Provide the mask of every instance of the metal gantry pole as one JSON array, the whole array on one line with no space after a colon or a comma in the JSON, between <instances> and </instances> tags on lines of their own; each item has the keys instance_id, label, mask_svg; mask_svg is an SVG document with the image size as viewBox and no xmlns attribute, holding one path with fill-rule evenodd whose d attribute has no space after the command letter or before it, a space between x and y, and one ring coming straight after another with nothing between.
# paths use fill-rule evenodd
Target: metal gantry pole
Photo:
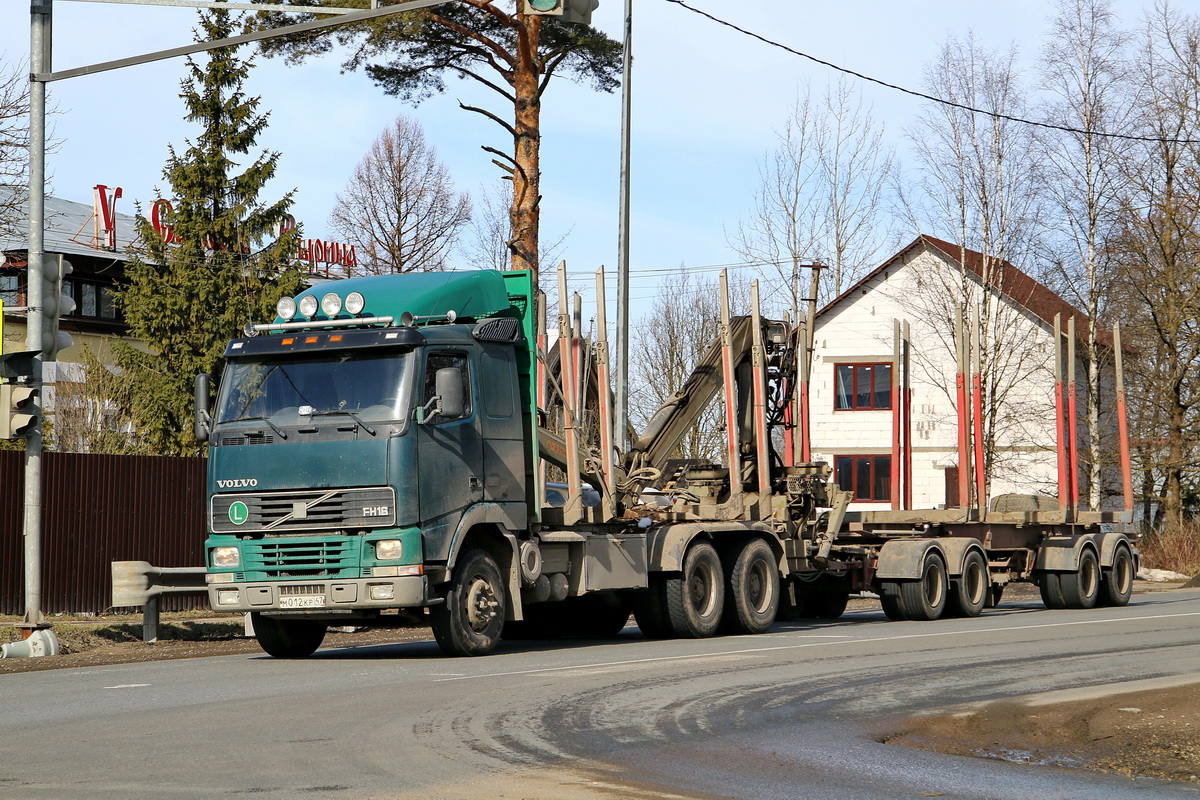
<instances>
[{"instance_id":1,"label":"metal gantry pole","mask_svg":"<svg viewBox=\"0 0 1200 800\"><path fill-rule=\"evenodd\" d=\"M43 423L42 403L43 371L41 351L43 347L43 302L45 195L46 110L46 84L34 76L51 71L52 0L32 0L30 8L31 18L30 152L27 278L27 350L33 351L31 385L36 393L37 414L33 427L25 442L23 527L25 589L23 627L28 631L34 628L48 627L42 611L41 484L42 473Z\"/></svg>"},{"instance_id":2,"label":"metal gantry pole","mask_svg":"<svg viewBox=\"0 0 1200 800\"><path fill-rule=\"evenodd\" d=\"M627 452L628 412L630 304L629 280L630 134L631 112L632 34L632 0L625 0L624 17L621 139L619 234L617 305L617 347L615 417L616 433L615 444L622 453Z\"/></svg>"}]
</instances>

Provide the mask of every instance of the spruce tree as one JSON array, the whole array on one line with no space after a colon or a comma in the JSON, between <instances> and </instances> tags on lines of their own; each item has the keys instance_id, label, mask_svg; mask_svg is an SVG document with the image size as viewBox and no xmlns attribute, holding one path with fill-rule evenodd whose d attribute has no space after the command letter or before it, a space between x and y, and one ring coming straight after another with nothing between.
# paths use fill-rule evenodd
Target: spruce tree
<instances>
[{"instance_id":1,"label":"spruce tree","mask_svg":"<svg viewBox=\"0 0 1200 800\"><path fill-rule=\"evenodd\" d=\"M118 291L117 300L133 336L149 349L125 345L117 356L131 383L131 411L145 445L152 451L167 455L199 455L201 447L192 434L192 384L197 373L220 371L225 342L240 335L246 323L273 317L273 307L279 296L297 292L302 276L292 259L299 231L276 237L275 230L291 206L293 191L268 206L257 197L275 172L280 153L263 152L243 169L236 158L249 156L270 115L258 111L259 99L245 96L242 88L253 63L236 57L236 47L208 51L204 67L188 58L189 75L180 84L188 121L199 124L201 131L180 156L171 145L163 175L171 190L171 237L160 236L144 216L137 216L145 253L127 266L127 283ZM201 11L197 41L227 38L236 31L227 10Z\"/></svg>"}]
</instances>

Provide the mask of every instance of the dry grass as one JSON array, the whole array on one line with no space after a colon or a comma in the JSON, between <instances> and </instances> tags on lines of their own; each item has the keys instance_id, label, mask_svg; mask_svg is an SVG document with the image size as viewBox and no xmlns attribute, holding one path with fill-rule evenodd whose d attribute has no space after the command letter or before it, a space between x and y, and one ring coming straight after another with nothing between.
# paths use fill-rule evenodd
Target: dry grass
<instances>
[{"instance_id":1,"label":"dry grass","mask_svg":"<svg viewBox=\"0 0 1200 800\"><path fill-rule=\"evenodd\" d=\"M1139 542L1142 558L1142 565L1148 568L1168 570L1192 576L1200 574L1200 521L1186 521L1180 525L1167 525L1161 530L1145 534Z\"/></svg>"}]
</instances>

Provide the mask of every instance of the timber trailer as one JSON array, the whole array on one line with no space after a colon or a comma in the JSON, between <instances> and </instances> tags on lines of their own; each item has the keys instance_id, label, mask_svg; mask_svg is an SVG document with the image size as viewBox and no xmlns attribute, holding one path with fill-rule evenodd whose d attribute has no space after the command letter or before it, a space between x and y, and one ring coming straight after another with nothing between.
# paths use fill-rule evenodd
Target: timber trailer
<instances>
[{"instance_id":1,"label":"timber trailer","mask_svg":"<svg viewBox=\"0 0 1200 800\"><path fill-rule=\"evenodd\" d=\"M545 301L526 272L445 272L358 278L320 284L278 304L276 319L229 343L214 407L207 374L196 380L196 436L209 443L206 559L209 600L216 611L248 612L262 649L276 657L303 657L317 650L329 625L398 626L425 615L443 652L453 655L489 654L502 638L616 635L633 617L648 637L707 637L722 633L766 633L778 619L837 618L853 593L873 592L893 620L931 620L944 615L977 616L1013 581L1034 581L1049 608L1081 608L1128 603L1139 556L1133 538L1116 530L1131 517L1130 477L1125 469L1126 512L1081 511L1060 468L1060 500L1023 495L974 504L964 468L964 508L849 511L851 494L834 483L828 463L808 461L806 400L813 319L795 325L762 318L754 284L750 316L732 317L723 274L721 328L692 375L639 434L616 435L610 403L603 272L597 274L598 338L583 341L579 298L568 298L565 265L559 265L557 337L545 333ZM722 464L679 463L670 459L684 435L718 399L724 415L725 451ZM959 366L960 465L970 464L965 371ZM648 488L666 485L666 506L643 505ZM975 458L975 474L982 498L982 459ZM564 487L548 493L549 477Z\"/></svg>"}]
</instances>

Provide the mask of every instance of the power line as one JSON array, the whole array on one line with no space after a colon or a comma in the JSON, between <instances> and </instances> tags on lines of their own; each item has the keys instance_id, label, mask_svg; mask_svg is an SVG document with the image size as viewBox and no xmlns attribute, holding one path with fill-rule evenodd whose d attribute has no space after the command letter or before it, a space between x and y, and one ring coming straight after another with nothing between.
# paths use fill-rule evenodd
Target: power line
<instances>
[{"instance_id":1,"label":"power line","mask_svg":"<svg viewBox=\"0 0 1200 800\"><path fill-rule=\"evenodd\" d=\"M993 118L1067 133L1139 142L1168 142L1178 144L1200 144L1200 139L1179 139L1157 136L1145 136L1088 130L1065 125L1033 120L978 108L914 90L878 79L813 56L738 26L728 21L691 6L683 0L665 0L723 26L768 45L850 76L915 97L970 113L986 115Z\"/></svg>"}]
</instances>

